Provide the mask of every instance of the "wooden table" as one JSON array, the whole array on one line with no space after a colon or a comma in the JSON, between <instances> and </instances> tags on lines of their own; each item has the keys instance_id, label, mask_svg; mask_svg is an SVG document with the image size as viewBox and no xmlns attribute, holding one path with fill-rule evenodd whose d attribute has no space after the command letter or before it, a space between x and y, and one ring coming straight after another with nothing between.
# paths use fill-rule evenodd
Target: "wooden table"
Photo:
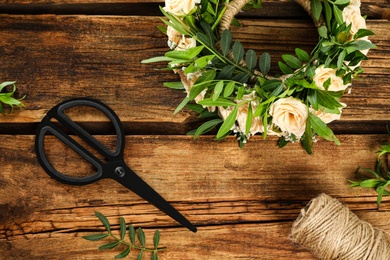
<instances>
[{"instance_id":1,"label":"wooden table","mask_svg":"<svg viewBox=\"0 0 390 260\"><path fill-rule=\"evenodd\" d=\"M292 223L309 200L322 192L339 199L361 218L384 230L390 231L390 200L386 197L379 211L376 206L376 193L371 190L349 188L348 180L354 178L358 166L373 168L376 162L376 151L381 144L390 141L385 129L390 120L390 2L386 0L362 0L362 12L368 16L367 24L377 35L371 38L378 48L369 52L369 60L362 63L366 73L353 83L352 93L342 98L347 105L341 120L331 125L341 142L341 146L321 140L314 145L314 155L307 155L299 144L291 144L282 149L277 148L277 139L255 136L241 151L232 137L216 142L210 134L195 140L185 134L202 123L193 112L186 110L174 115L173 111L184 96L182 92L164 88L161 84L166 81L177 81L178 77L169 72L154 71L155 65L141 64L141 60L162 54L167 50L166 39L155 27L161 24L158 6L163 4L163 0L121 0L103 1L81 0L1 0L0 5L0 81L17 81L18 97L25 95L25 109L15 111L13 115L0 116L0 259L112 259L121 249L100 251L96 248L103 243L86 241L81 236L103 232L104 228L94 215L95 210L105 214L112 224L113 232L119 232L119 217L123 216L129 224L144 228L149 246L155 229L161 231L161 246L167 246L167 250L159 254L159 259L316 259L308 251L292 243L288 238ZM197 233L190 232L153 206L112 180L105 180L83 187L64 185L49 177L37 162L34 145L36 127L48 110L59 102L74 97L89 97L101 100L116 111L123 123L126 131L125 160L130 167L199 228ZM309 51L317 41L316 31L307 14L296 3L278 0L264 2L264 9L241 14L242 27L234 29L233 33L245 46L259 53L267 51L273 56L273 71L282 53L292 52L296 46ZM89 125L101 142L110 143L112 139L104 117L86 115L80 111L74 115L76 121ZM49 137L48 144L54 146L53 160L67 170L84 169L80 160ZM136 259L136 253L132 251L130 259Z\"/></svg>"}]
</instances>

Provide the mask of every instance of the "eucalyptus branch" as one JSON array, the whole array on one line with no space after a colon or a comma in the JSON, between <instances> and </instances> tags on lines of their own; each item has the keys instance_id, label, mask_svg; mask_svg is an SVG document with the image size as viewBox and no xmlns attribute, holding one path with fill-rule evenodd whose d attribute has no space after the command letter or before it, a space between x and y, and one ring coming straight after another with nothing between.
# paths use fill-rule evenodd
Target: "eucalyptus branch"
<instances>
[{"instance_id":1,"label":"eucalyptus branch","mask_svg":"<svg viewBox=\"0 0 390 260\"><path fill-rule=\"evenodd\" d=\"M377 205L379 209L383 196L390 196L390 189L389 191L390 183L390 172L388 164L387 157L390 153L390 144L383 144L379 150L377 151L378 155L378 160L377 165L375 170L366 168L359 167L356 173L357 181L348 180L351 184L350 187L356 187L371 188L376 190L377 194ZM375 178L371 178L361 175L362 171L369 174ZM388 127L389 136L390 135L390 131Z\"/></svg>"},{"instance_id":2,"label":"eucalyptus branch","mask_svg":"<svg viewBox=\"0 0 390 260\"><path fill-rule=\"evenodd\" d=\"M131 223L128 228L129 243L124 240L127 232L126 223L123 217L121 217L120 222L120 237L114 235L111 231L111 227L109 222L107 218L101 213L95 211L95 214L106 228L107 232L106 234L96 234L85 236L83 238L90 241L98 241L109 237L115 240L111 242L104 244L98 248L99 250L112 249L116 247L121 244L127 247L123 251L114 257L118 259L126 257L129 255L132 249L135 249L141 251L138 253L137 260L142 259L144 251L151 252L153 260L158 260L157 253L166 249L166 247L158 247L160 239L160 234L158 230L155 231L153 241L153 248L146 247L146 243L144 231L139 227L136 231ZM139 244L136 243L136 237L138 238Z\"/></svg>"}]
</instances>

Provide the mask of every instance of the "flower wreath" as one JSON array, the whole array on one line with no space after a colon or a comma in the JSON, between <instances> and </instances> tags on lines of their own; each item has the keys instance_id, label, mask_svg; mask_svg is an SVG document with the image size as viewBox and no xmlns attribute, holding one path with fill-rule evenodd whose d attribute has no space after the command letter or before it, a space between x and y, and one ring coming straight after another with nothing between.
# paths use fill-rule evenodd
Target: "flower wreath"
<instances>
[{"instance_id":1,"label":"flower wreath","mask_svg":"<svg viewBox=\"0 0 390 260\"><path fill-rule=\"evenodd\" d=\"M295 55L288 54L282 55L282 60L278 64L282 74L276 77L268 76L271 61L269 53L263 53L259 59L253 50L245 51L243 45L237 40L233 42L229 26L239 22L233 17L243 8L261 7L261 0L165 0L165 7L160 9L168 20L161 19L168 27L159 27L168 37L168 46L172 49L162 56L144 60L143 63L167 61L169 69L180 75L181 82L165 82L165 86L178 89L185 89L187 95L175 111L175 114L185 106L199 113L201 117L210 119L191 133L196 137L220 125L215 139L222 139L233 131L237 138L241 148L251 136L259 132L265 137L269 135L279 135L279 146L282 147L289 142L301 141L304 148L308 153L312 153L312 147L317 135L336 144L340 143L327 124L340 118L342 110L346 105L339 100L351 85L351 81L363 72L360 63L365 60L368 50L375 47L368 38L374 33L366 28L366 22L360 11L360 0L294 0L310 14L318 30L319 42L310 54L299 48L295 48Z\"/></svg>"}]
</instances>

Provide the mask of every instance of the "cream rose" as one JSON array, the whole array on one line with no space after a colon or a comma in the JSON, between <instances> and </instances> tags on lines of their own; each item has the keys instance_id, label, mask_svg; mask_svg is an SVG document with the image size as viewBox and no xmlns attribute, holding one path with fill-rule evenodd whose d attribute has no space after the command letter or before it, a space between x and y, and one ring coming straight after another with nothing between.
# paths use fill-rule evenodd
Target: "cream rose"
<instances>
[{"instance_id":1,"label":"cream rose","mask_svg":"<svg viewBox=\"0 0 390 260\"><path fill-rule=\"evenodd\" d=\"M351 31L350 31L352 35L356 34L359 29L366 29L366 23L365 19L361 16L360 7L357 5L350 5L346 7L345 7L342 12L343 16L343 19L348 27L351 23L352 24L351 29Z\"/></svg>"},{"instance_id":2,"label":"cream rose","mask_svg":"<svg viewBox=\"0 0 390 260\"><path fill-rule=\"evenodd\" d=\"M272 117L272 123L279 127L282 131L288 134L294 134L298 139L304 134L306 125L306 121L308 116L308 110L306 106L299 100L292 97L282 98L273 103L270 108L270 112L269 112Z\"/></svg>"},{"instance_id":3,"label":"cream rose","mask_svg":"<svg viewBox=\"0 0 390 260\"><path fill-rule=\"evenodd\" d=\"M323 66L319 66L315 71L315 75L313 79L317 86L318 87L322 90L324 90L325 89L323 85L330 77L331 81L330 85L328 89L330 91L340 91L344 90L350 86L352 84L348 84L344 85L343 80L342 78L337 76L336 73L337 69L327 68L323 68Z\"/></svg>"},{"instance_id":4,"label":"cream rose","mask_svg":"<svg viewBox=\"0 0 390 260\"><path fill-rule=\"evenodd\" d=\"M350 0L350 2L349 6L356 6L360 8L361 4L361 1L359 0Z\"/></svg>"},{"instance_id":5,"label":"cream rose","mask_svg":"<svg viewBox=\"0 0 390 260\"><path fill-rule=\"evenodd\" d=\"M338 114L336 114L325 112L321 110L316 110L312 108L309 109L310 113L320 118L323 122L327 124L333 121L338 120L340 119L342 111L342 109L346 107L346 104L342 103L340 103L344 106L341 108L339 108L340 113Z\"/></svg>"},{"instance_id":6,"label":"cream rose","mask_svg":"<svg viewBox=\"0 0 390 260\"><path fill-rule=\"evenodd\" d=\"M168 42L168 46L173 50L186 50L196 46L196 40L190 37L185 37L187 36L183 35L172 27L168 25L167 30Z\"/></svg>"},{"instance_id":7,"label":"cream rose","mask_svg":"<svg viewBox=\"0 0 390 260\"><path fill-rule=\"evenodd\" d=\"M196 4L200 4L201 0L165 0L165 5L164 10L174 15L182 16L190 13L194 8Z\"/></svg>"}]
</instances>

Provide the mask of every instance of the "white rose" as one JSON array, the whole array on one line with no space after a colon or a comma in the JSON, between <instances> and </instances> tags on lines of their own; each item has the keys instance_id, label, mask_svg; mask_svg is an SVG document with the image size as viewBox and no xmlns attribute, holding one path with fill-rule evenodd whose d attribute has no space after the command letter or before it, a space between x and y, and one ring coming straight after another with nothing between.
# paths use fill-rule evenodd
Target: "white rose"
<instances>
[{"instance_id":1,"label":"white rose","mask_svg":"<svg viewBox=\"0 0 390 260\"><path fill-rule=\"evenodd\" d=\"M317 86L318 87L322 90L324 90L325 89L323 85L330 77L331 81L330 85L328 89L330 91L340 91L344 90L350 86L352 84L348 84L344 85L343 80L342 78L336 75L336 73L337 69L327 68L323 68L323 66L319 66L315 71L315 75L313 79Z\"/></svg>"},{"instance_id":2,"label":"white rose","mask_svg":"<svg viewBox=\"0 0 390 260\"><path fill-rule=\"evenodd\" d=\"M338 114L336 114L325 112L321 110L315 110L312 108L309 109L310 113L320 118L323 122L327 124L333 121L338 120L340 119L342 111L343 110L341 109L346 107L346 104L342 103L340 103L344 106L341 108L339 108L340 113Z\"/></svg>"},{"instance_id":3,"label":"white rose","mask_svg":"<svg viewBox=\"0 0 390 260\"><path fill-rule=\"evenodd\" d=\"M343 19L348 27L351 23L352 24L350 33L353 35L360 29L366 29L366 23L365 19L361 16L360 7L356 5L350 5L346 7L345 7L342 12L343 16Z\"/></svg>"},{"instance_id":4,"label":"white rose","mask_svg":"<svg viewBox=\"0 0 390 260\"><path fill-rule=\"evenodd\" d=\"M168 45L172 50L187 50L193 47L196 47L196 40L190 37L187 37L176 30L173 27L169 26L167 27Z\"/></svg>"},{"instance_id":5,"label":"white rose","mask_svg":"<svg viewBox=\"0 0 390 260\"><path fill-rule=\"evenodd\" d=\"M359 0L350 0L350 2L349 6L356 6L360 8L361 4L361 1Z\"/></svg>"},{"instance_id":6,"label":"white rose","mask_svg":"<svg viewBox=\"0 0 390 260\"><path fill-rule=\"evenodd\" d=\"M299 100L292 97L282 98L273 103L270 108L270 114L273 118L272 119L272 123L279 127L281 131L293 134L299 139L304 134L306 126L306 122L308 115L308 110L305 104L304 104Z\"/></svg>"},{"instance_id":7,"label":"white rose","mask_svg":"<svg viewBox=\"0 0 390 260\"><path fill-rule=\"evenodd\" d=\"M188 14L192 11L196 4L200 4L201 0L165 0L165 5L164 10L174 15L182 16Z\"/></svg>"}]
</instances>

